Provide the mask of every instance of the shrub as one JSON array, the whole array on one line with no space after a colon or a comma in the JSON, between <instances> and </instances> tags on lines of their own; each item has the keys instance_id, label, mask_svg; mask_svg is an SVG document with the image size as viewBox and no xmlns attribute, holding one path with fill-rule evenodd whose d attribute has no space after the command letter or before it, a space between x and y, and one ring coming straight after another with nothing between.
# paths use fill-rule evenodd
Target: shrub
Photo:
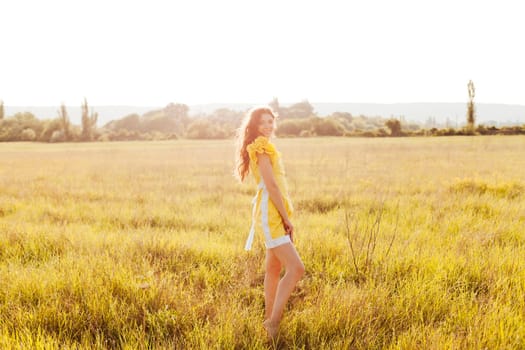
<instances>
[{"instance_id":1,"label":"shrub","mask_svg":"<svg viewBox=\"0 0 525 350\"><path fill-rule=\"evenodd\" d=\"M39 137L39 140L45 142L50 142L53 135L55 131L61 131L62 127L61 125L61 121L58 119L52 119L54 120L49 120L45 122L43 131L42 132Z\"/></svg>"},{"instance_id":2,"label":"shrub","mask_svg":"<svg viewBox=\"0 0 525 350\"><path fill-rule=\"evenodd\" d=\"M49 140L49 142L61 142L65 141L65 136L63 131L61 130L54 130Z\"/></svg>"},{"instance_id":3,"label":"shrub","mask_svg":"<svg viewBox=\"0 0 525 350\"><path fill-rule=\"evenodd\" d=\"M344 126L337 120L333 118L328 117L326 118L315 118L314 121L313 131L316 135L323 136L341 136L344 134L345 130Z\"/></svg>"},{"instance_id":4,"label":"shrub","mask_svg":"<svg viewBox=\"0 0 525 350\"><path fill-rule=\"evenodd\" d=\"M35 140L36 136L36 134L34 130L30 128L27 128L22 131L20 139L23 141L31 141Z\"/></svg>"},{"instance_id":5,"label":"shrub","mask_svg":"<svg viewBox=\"0 0 525 350\"><path fill-rule=\"evenodd\" d=\"M193 121L188 127L186 132L186 136L191 139L221 139L226 137L225 133L219 126L204 119L198 119L200 120Z\"/></svg>"}]
</instances>

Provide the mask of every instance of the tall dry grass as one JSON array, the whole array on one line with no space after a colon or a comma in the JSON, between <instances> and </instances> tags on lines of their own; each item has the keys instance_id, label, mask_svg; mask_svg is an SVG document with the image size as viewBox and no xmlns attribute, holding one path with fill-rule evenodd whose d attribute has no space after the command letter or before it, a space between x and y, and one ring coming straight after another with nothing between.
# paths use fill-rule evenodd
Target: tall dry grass
<instances>
[{"instance_id":1,"label":"tall dry grass","mask_svg":"<svg viewBox=\"0 0 525 350\"><path fill-rule=\"evenodd\" d=\"M47 145L32 144L0 144L0 348L72 349L223 348L272 348L265 340L262 324L264 298L262 289L264 251L260 236L251 252L242 251L250 221L250 199L254 192L253 183L237 184L232 176L233 154L232 141L180 141ZM314 349L362 349L525 348L525 287L523 250L525 225L525 139L521 137L362 139L331 138L279 139L275 141L283 155L296 212L297 246L308 272L292 296L283 323L278 347Z\"/></svg>"}]
</instances>

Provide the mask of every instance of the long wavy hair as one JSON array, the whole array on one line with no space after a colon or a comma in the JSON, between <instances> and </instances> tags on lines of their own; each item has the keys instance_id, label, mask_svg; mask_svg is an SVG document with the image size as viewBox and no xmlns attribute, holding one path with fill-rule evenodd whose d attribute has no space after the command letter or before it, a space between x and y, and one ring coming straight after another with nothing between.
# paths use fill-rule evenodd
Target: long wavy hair
<instances>
[{"instance_id":1,"label":"long wavy hair","mask_svg":"<svg viewBox=\"0 0 525 350\"><path fill-rule=\"evenodd\" d=\"M234 172L237 178L242 182L246 177L249 172L249 156L247 150L247 146L253 142L260 135L258 128L262 114L270 114L275 119L277 118L277 114L269 107L263 106L265 107L255 107L248 111L236 133L237 146L236 155L236 167Z\"/></svg>"}]
</instances>

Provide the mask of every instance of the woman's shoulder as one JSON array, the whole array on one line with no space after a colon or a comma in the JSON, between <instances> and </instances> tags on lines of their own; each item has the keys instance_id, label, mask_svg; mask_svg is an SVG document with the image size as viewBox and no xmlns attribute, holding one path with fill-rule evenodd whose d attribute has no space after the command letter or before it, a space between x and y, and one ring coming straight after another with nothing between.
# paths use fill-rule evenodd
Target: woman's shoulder
<instances>
[{"instance_id":1,"label":"woman's shoulder","mask_svg":"<svg viewBox=\"0 0 525 350\"><path fill-rule=\"evenodd\" d=\"M250 156L250 158L252 158L256 157L256 153L266 153L270 155L273 155L277 153L275 146L270 142L268 138L263 136L259 136L251 143L247 146L247 150Z\"/></svg>"},{"instance_id":2,"label":"woman's shoulder","mask_svg":"<svg viewBox=\"0 0 525 350\"><path fill-rule=\"evenodd\" d=\"M271 149L275 149L275 147L266 136L258 136L254 141L247 146L247 151L255 150L260 151L258 150L263 150L271 148Z\"/></svg>"}]
</instances>

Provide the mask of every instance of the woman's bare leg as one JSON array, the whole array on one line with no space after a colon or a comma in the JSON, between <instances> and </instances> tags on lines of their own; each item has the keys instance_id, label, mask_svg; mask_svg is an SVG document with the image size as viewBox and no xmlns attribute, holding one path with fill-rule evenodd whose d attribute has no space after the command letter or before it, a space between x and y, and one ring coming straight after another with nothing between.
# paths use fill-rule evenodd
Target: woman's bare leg
<instances>
[{"instance_id":1,"label":"woman's bare leg","mask_svg":"<svg viewBox=\"0 0 525 350\"><path fill-rule=\"evenodd\" d=\"M264 282L265 304L265 320L271 318L275 298L277 289L279 282L281 267L282 267L281 263L271 249L266 249L266 270Z\"/></svg>"},{"instance_id":2,"label":"woman's bare leg","mask_svg":"<svg viewBox=\"0 0 525 350\"><path fill-rule=\"evenodd\" d=\"M291 294L297 283L304 274L305 268L293 244L287 243L271 249L271 254L277 258L281 265L284 265L285 270L285 274L278 284L276 290L271 313L269 320L272 325L279 325L282 316L284 308Z\"/></svg>"}]
</instances>

